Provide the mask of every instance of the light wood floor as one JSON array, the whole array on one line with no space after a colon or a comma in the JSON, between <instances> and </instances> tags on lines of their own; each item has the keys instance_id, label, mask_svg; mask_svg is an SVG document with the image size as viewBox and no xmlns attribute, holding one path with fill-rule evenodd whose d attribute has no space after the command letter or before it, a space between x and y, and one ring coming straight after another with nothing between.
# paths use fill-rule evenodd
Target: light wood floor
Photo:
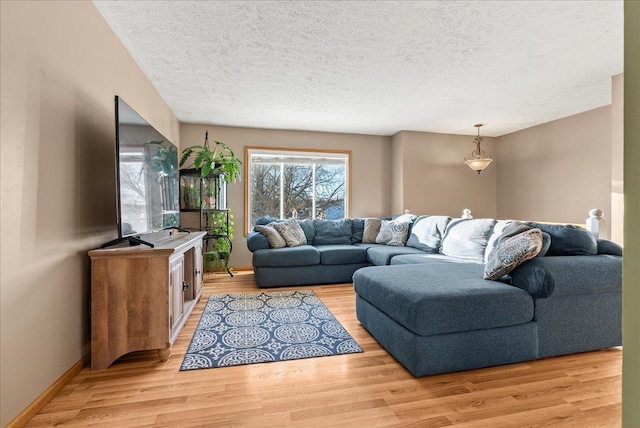
<instances>
[{"instance_id":1,"label":"light wood floor","mask_svg":"<svg viewBox=\"0 0 640 428\"><path fill-rule=\"evenodd\" d=\"M148 352L128 355L101 372L85 369L32 420L28 426L180 427L291 426L310 427L323 426L364 427L387 426L410 427L548 427L619 427L621 414L621 350L613 349L530 362L416 379L389 355L360 325L355 316L353 291L350 284L294 288L312 289L364 349L364 353L280 362L180 372L179 367L208 295L257 290L251 272L240 272L232 279L220 273L207 277L203 296L174 345L172 357L165 363L158 363L155 353Z\"/></svg>"}]
</instances>

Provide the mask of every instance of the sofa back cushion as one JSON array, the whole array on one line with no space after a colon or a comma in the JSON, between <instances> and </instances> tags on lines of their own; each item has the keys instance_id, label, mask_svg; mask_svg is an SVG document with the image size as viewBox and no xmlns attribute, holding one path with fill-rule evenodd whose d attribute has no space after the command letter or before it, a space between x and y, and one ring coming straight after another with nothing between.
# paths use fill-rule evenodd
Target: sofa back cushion
<instances>
[{"instance_id":1,"label":"sofa back cushion","mask_svg":"<svg viewBox=\"0 0 640 428\"><path fill-rule=\"evenodd\" d=\"M352 230L351 243L353 244L357 243L361 243L363 239L365 219L361 218L353 218L352 221Z\"/></svg>"},{"instance_id":2,"label":"sofa back cushion","mask_svg":"<svg viewBox=\"0 0 640 428\"><path fill-rule=\"evenodd\" d=\"M264 217L260 217L256 220L255 225L260 225L264 226L274 222L276 222L279 220L274 217L270 216L262 216Z\"/></svg>"},{"instance_id":3,"label":"sofa back cushion","mask_svg":"<svg viewBox=\"0 0 640 428\"><path fill-rule=\"evenodd\" d=\"M441 241L447 226L451 218L447 216L432 216L424 215L417 218L414 222L409 236L405 246L407 246L422 250L426 252L437 253L440 247Z\"/></svg>"},{"instance_id":4,"label":"sofa back cushion","mask_svg":"<svg viewBox=\"0 0 640 428\"><path fill-rule=\"evenodd\" d=\"M592 234L584 228L573 225L558 225L529 222L525 224L547 233L551 236L551 243L547 255L552 256L581 255L593 255L598 254L598 245L596 240Z\"/></svg>"},{"instance_id":5,"label":"sofa back cushion","mask_svg":"<svg viewBox=\"0 0 640 428\"><path fill-rule=\"evenodd\" d=\"M492 219L453 219L448 223L440 248L440 253L444 255L483 262L486 247L493 230L496 220Z\"/></svg>"},{"instance_id":6,"label":"sofa back cushion","mask_svg":"<svg viewBox=\"0 0 640 428\"><path fill-rule=\"evenodd\" d=\"M376 244L376 238L379 233L381 225L382 220L377 218L366 218L364 224L364 229L363 234L362 243L372 244Z\"/></svg>"},{"instance_id":7,"label":"sofa back cushion","mask_svg":"<svg viewBox=\"0 0 640 428\"><path fill-rule=\"evenodd\" d=\"M341 220L314 220L315 232L315 236L313 242L314 245L324 245L347 244L351 244L352 228L352 223L351 219L345 219Z\"/></svg>"},{"instance_id":8,"label":"sofa back cushion","mask_svg":"<svg viewBox=\"0 0 640 428\"><path fill-rule=\"evenodd\" d=\"M305 236L306 236L307 244L311 245L313 242L315 235L315 229L314 220L310 219L306 219L308 220L297 220L298 223L304 232Z\"/></svg>"}]
</instances>

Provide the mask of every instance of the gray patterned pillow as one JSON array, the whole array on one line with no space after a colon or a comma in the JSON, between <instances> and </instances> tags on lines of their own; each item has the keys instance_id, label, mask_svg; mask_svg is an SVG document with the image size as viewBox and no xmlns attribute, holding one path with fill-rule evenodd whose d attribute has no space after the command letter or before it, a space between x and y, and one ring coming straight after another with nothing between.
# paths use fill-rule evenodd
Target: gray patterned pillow
<instances>
[{"instance_id":1,"label":"gray patterned pillow","mask_svg":"<svg viewBox=\"0 0 640 428\"><path fill-rule=\"evenodd\" d=\"M408 222L402 222L383 220L381 223L380 231L376 238L376 243L392 246L404 246L407 240L410 223Z\"/></svg>"},{"instance_id":2,"label":"gray patterned pillow","mask_svg":"<svg viewBox=\"0 0 640 428\"><path fill-rule=\"evenodd\" d=\"M542 233L540 229L534 228L513 236L504 240L493 249L490 254L484 270L484 279L496 280L499 279L510 272L522 263L535 257L542 250Z\"/></svg>"},{"instance_id":3,"label":"gray patterned pillow","mask_svg":"<svg viewBox=\"0 0 640 428\"><path fill-rule=\"evenodd\" d=\"M377 218L365 218L364 229L362 243L367 243L372 244L376 243L376 238L380 232L381 220Z\"/></svg>"},{"instance_id":4,"label":"gray patterned pillow","mask_svg":"<svg viewBox=\"0 0 640 428\"><path fill-rule=\"evenodd\" d=\"M286 243L287 246L292 247L307 244L307 239L303 229L296 220L292 219L280 223L276 223L274 226L275 230L279 233Z\"/></svg>"},{"instance_id":5,"label":"gray patterned pillow","mask_svg":"<svg viewBox=\"0 0 640 428\"><path fill-rule=\"evenodd\" d=\"M273 222L266 225L256 225L254 229L267 237L269 243L272 248L282 248L287 245L285 241L277 230L274 228L275 222Z\"/></svg>"}]
</instances>

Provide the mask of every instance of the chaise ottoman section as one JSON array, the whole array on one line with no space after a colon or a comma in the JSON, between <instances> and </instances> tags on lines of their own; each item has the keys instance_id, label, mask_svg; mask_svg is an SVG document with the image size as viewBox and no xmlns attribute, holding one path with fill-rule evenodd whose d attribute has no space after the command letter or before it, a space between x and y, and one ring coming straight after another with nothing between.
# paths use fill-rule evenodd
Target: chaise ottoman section
<instances>
[{"instance_id":1,"label":"chaise ottoman section","mask_svg":"<svg viewBox=\"0 0 640 428\"><path fill-rule=\"evenodd\" d=\"M355 272L353 280L356 297L356 310L359 321L391 354L416 376L509 363L537 358L537 325L533 322L534 306L533 299L526 291L500 282L483 280L483 265L474 263L459 263L453 271L449 263L430 263L379 267L368 267Z\"/></svg>"},{"instance_id":2,"label":"chaise ottoman section","mask_svg":"<svg viewBox=\"0 0 640 428\"><path fill-rule=\"evenodd\" d=\"M481 330L426 336L417 335L396 322L376 307L356 294L356 317L367 330L391 355L416 377L460 371L531 360L537 357L537 325L533 322L512 326Z\"/></svg>"},{"instance_id":3,"label":"chaise ottoman section","mask_svg":"<svg viewBox=\"0 0 640 428\"><path fill-rule=\"evenodd\" d=\"M525 291L500 282L483 280L483 265L468 263L456 265L454 270L447 264L424 264L365 268L355 273L353 279L355 291L362 298L377 307L395 321L417 334L424 336L464 331L486 329L521 324L532 321L534 308L532 297Z\"/></svg>"}]
</instances>

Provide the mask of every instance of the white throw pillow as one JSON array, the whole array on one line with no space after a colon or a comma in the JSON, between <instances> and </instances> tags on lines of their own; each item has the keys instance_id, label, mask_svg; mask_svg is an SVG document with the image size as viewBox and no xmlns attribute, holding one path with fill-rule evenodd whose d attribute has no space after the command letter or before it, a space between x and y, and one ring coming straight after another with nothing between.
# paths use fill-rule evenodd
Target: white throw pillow
<instances>
[{"instance_id":1,"label":"white throw pillow","mask_svg":"<svg viewBox=\"0 0 640 428\"><path fill-rule=\"evenodd\" d=\"M504 230L509 224L513 222L513 220L500 220L496 222L494 227L493 232L490 237L487 244L485 251L484 258L484 262L487 263L489 256L491 252L495 247L498 240L502 234Z\"/></svg>"},{"instance_id":2,"label":"white throw pillow","mask_svg":"<svg viewBox=\"0 0 640 428\"><path fill-rule=\"evenodd\" d=\"M446 227L451 218L447 216L429 216L425 215L417 218L413 224L410 234L405 245L428 252L437 253L439 249L441 241L446 229Z\"/></svg>"},{"instance_id":3,"label":"white throw pillow","mask_svg":"<svg viewBox=\"0 0 640 428\"><path fill-rule=\"evenodd\" d=\"M381 223L380 231L376 238L376 243L392 246L404 246L407 240L410 223L408 222L402 222L383 220Z\"/></svg>"},{"instance_id":4,"label":"white throw pillow","mask_svg":"<svg viewBox=\"0 0 640 428\"><path fill-rule=\"evenodd\" d=\"M440 248L440 253L445 255L460 258L473 260L482 263L489 238L494 228L496 221L495 219L453 219L448 223Z\"/></svg>"}]
</instances>

